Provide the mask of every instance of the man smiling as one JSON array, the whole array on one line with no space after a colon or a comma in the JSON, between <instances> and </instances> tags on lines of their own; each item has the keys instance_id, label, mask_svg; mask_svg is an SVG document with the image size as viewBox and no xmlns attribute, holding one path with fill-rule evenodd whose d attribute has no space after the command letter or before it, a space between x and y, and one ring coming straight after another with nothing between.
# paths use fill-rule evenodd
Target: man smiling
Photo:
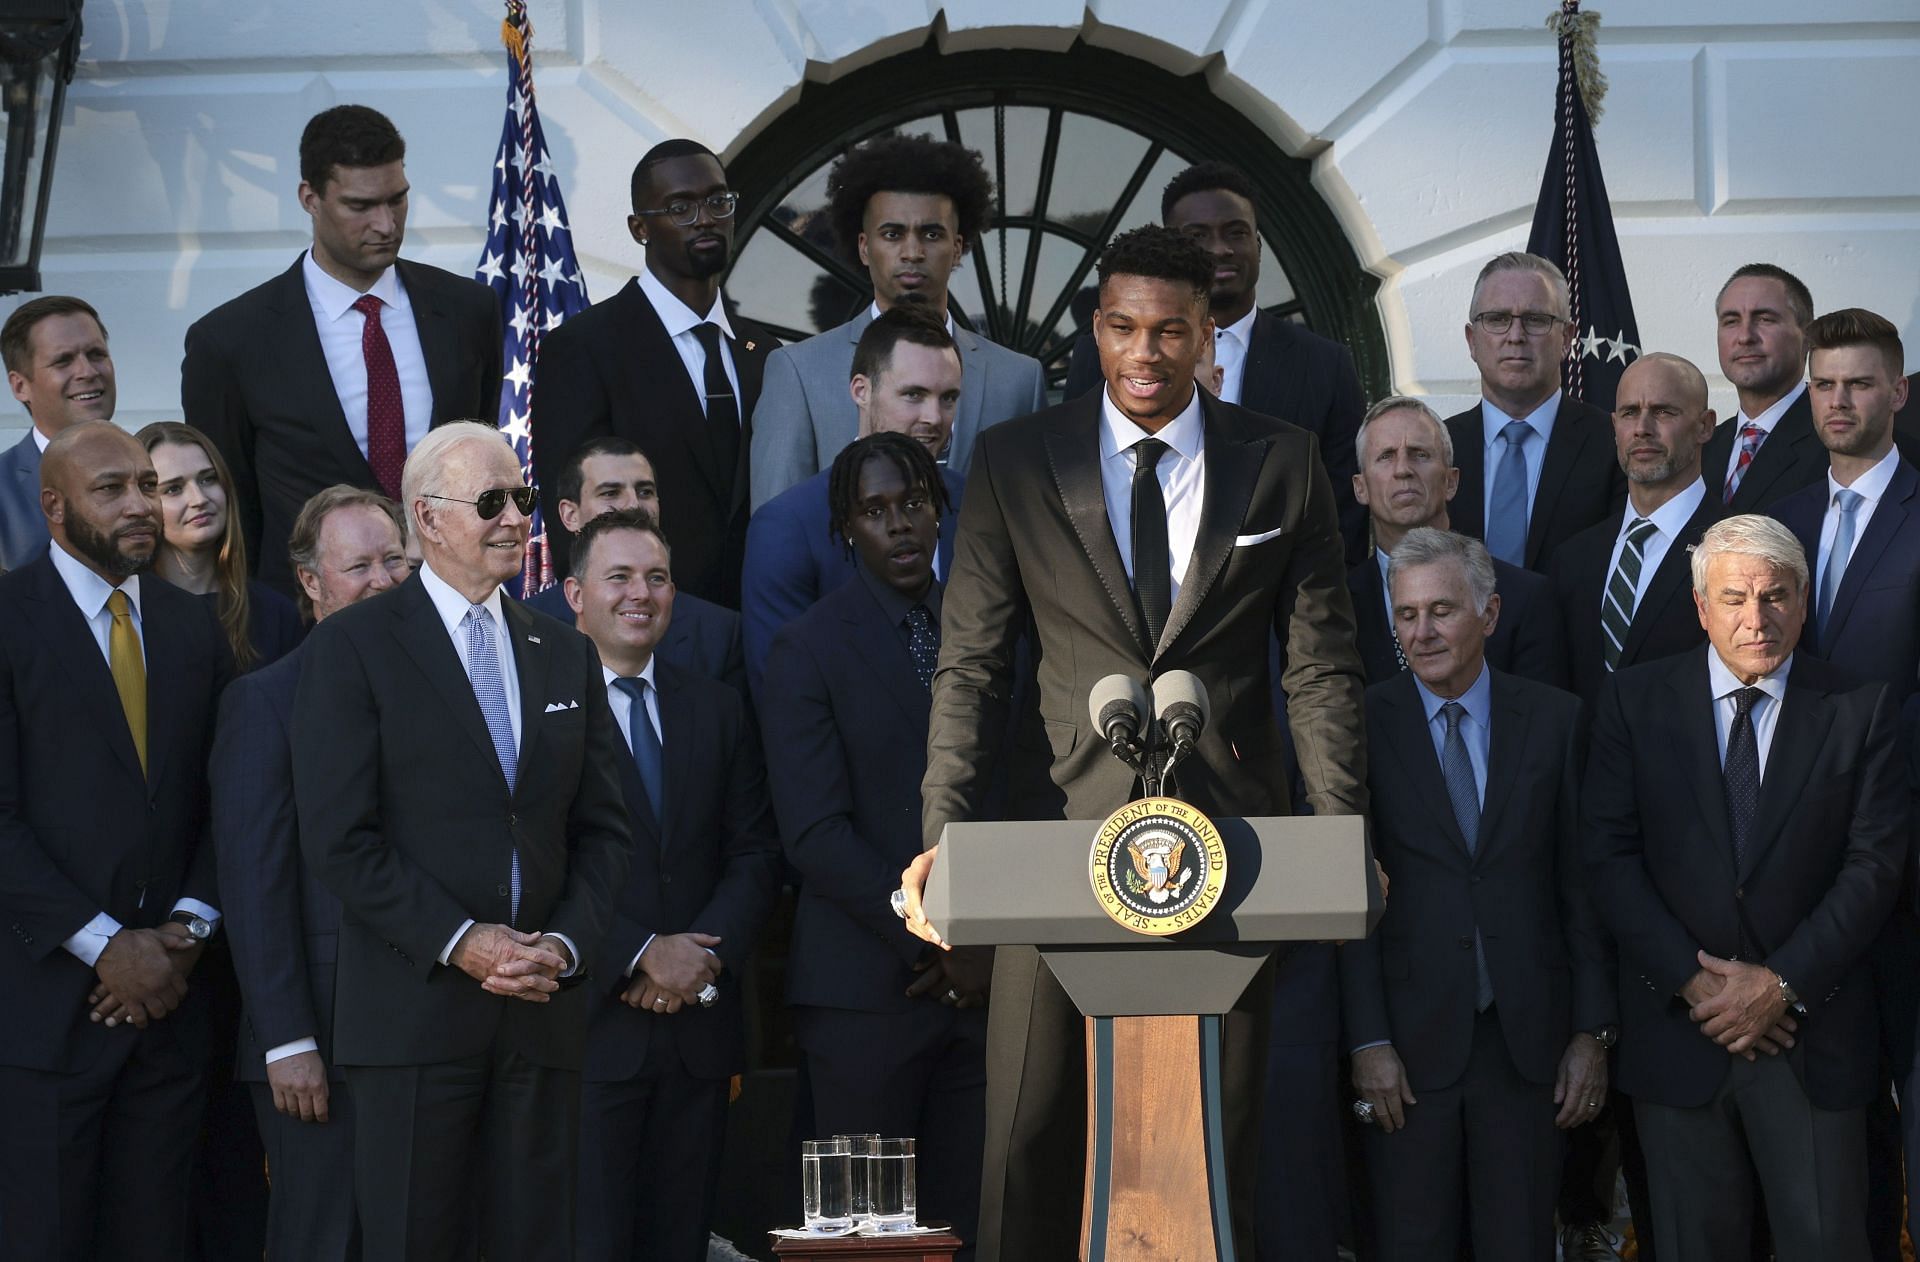
<instances>
[{"instance_id":1,"label":"man smiling","mask_svg":"<svg viewBox=\"0 0 1920 1262\"><path fill-rule=\"evenodd\" d=\"M27 435L0 456L0 570L19 567L45 548L49 535L40 506L40 461L49 442L70 425L81 420L111 420L116 402L114 367L107 347L107 333L93 307L79 298L51 295L29 300L14 310L0 329L0 353L14 397L27 409L32 425Z\"/></svg>"}]
</instances>

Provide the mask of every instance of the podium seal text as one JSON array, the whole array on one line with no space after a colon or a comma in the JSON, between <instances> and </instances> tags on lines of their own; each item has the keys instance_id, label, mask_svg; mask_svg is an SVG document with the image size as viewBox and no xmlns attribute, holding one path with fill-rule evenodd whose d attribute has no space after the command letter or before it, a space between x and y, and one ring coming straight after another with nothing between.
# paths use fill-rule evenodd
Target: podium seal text
<instances>
[{"instance_id":1,"label":"podium seal text","mask_svg":"<svg viewBox=\"0 0 1920 1262\"><path fill-rule=\"evenodd\" d=\"M1090 855L1090 880L1096 900L1111 919L1130 931L1153 936L1167 936L1195 926L1219 903L1226 876L1226 850L1218 830L1200 810L1176 799L1156 797L1128 803L1108 817L1095 837Z\"/></svg>"}]
</instances>

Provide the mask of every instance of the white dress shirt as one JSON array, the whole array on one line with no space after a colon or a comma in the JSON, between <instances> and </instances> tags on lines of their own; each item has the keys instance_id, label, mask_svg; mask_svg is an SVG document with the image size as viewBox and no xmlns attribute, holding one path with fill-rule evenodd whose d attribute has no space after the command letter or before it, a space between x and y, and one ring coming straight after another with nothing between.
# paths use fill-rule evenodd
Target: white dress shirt
<instances>
[{"instance_id":1,"label":"white dress shirt","mask_svg":"<svg viewBox=\"0 0 1920 1262\"><path fill-rule=\"evenodd\" d=\"M617 685L618 675L603 665L603 675L610 704L628 749L632 751L632 710L633 700L629 694ZM658 709L658 688L655 676L655 658L650 656L646 664L636 677L645 681L646 716L654 731L656 738L664 744ZM625 968L625 975L631 977L645 951L658 935L650 934Z\"/></svg>"},{"instance_id":2,"label":"white dress shirt","mask_svg":"<svg viewBox=\"0 0 1920 1262\"><path fill-rule=\"evenodd\" d=\"M131 619L144 662L144 636L139 576L128 577L116 588L68 552L57 540L48 549L55 569L72 596L104 660L110 664L110 634L113 616L106 606L113 590L125 591L131 607ZM102 909L61 945L90 968L95 966L109 939L124 926L115 918ZM215 908L195 899L182 897L175 901L171 912L190 912L218 927L222 914Z\"/></svg>"},{"instance_id":3,"label":"white dress shirt","mask_svg":"<svg viewBox=\"0 0 1920 1262\"><path fill-rule=\"evenodd\" d=\"M43 455L52 439L42 432L37 425L30 426L30 431L38 451Z\"/></svg>"},{"instance_id":4,"label":"white dress shirt","mask_svg":"<svg viewBox=\"0 0 1920 1262\"><path fill-rule=\"evenodd\" d=\"M639 286L654 308L685 367L704 415L707 408L705 385L705 351L693 330L705 323L715 324L722 333L721 351L723 367L736 401L736 410L744 425L745 406L741 399L738 377L729 343L735 337L725 312L723 297L718 291L711 310L705 316L695 312L670 291L650 271L643 269L638 278Z\"/></svg>"},{"instance_id":5,"label":"white dress shirt","mask_svg":"<svg viewBox=\"0 0 1920 1262\"><path fill-rule=\"evenodd\" d=\"M950 336L956 336L956 327L950 309L944 315L945 326ZM868 315L870 320L878 318L882 313L876 301L870 303Z\"/></svg>"},{"instance_id":6,"label":"white dress shirt","mask_svg":"<svg viewBox=\"0 0 1920 1262\"><path fill-rule=\"evenodd\" d=\"M303 276L308 299L332 382L350 432L363 455L368 451L367 413L368 385L362 338L366 317L352 306L363 294L321 270L309 250L303 258ZM433 395L411 302L395 268L385 270L367 293L381 300L380 322L391 349L402 398L406 448L410 453L431 427Z\"/></svg>"},{"instance_id":7,"label":"white dress shirt","mask_svg":"<svg viewBox=\"0 0 1920 1262\"><path fill-rule=\"evenodd\" d=\"M1807 383L1803 381L1756 417L1749 418L1743 413L1738 413L1732 422L1734 439L1725 468L1721 471L1719 486L1724 487L1738 464L1741 445L1740 440L1741 430L1750 424L1758 426L1768 438L1784 414L1807 389ZM1764 448L1766 440L1764 436L1755 453Z\"/></svg>"},{"instance_id":8,"label":"white dress shirt","mask_svg":"<svg viewBox=\"0 0 1920 1262\"><path fill-rule=\"evenodd\" d=\"M1099 433L1100 473L1109 521L1129 582L1135 573L1132 551L1132 478L1138 458L1133 445L1148 437L1157 438L1172 449L1162 455L1155 469L1166 505L1172 600L1176 602L1194 550L1205 483L1205 432L1197 385L1188 406L1170 423L1151 436L1121 413L1103 388L1103 421Z\"/></svg>"},{"instance_id":9,"label":"white dress shirt","mask_svg":"<svg viewBox=\"0 0 1920 1262\"><path fill-rule=\"evenodd\" d=\"M1528 521L1532 520L1546 450L1551 438L1563 392L1557 389L1547 400L1525 417L1510 417L1483 396L1482 403L1484 458L1483 469L1483 521L1491 522L1494 487L1507 446L1500 436L1503 429L1514 420L1525 421L1532 432L1523 439L1522 453L1527 469L1527 491Z\"/></svg>"},{"instance_id":10,"label":"white dress shirt","mask_svg":"<svg viewBox=\"0 0 1920 1262\"><path fill-rule=\"evenodd\" d=\"M1706 498L1705 480L1697 479L1692 485L1670 499L1647 518L1655 527L1654 533L1646 538L1642 547L1642 562L1635 587L1633 612L1637 613L1640 603L1655 573L1670 549ZM1607 599L1604 587L1609 584L1623 554L1630 524L1640 517L1629 499L1616 535L1603 581L1601 604L1604 608Z\"/></svg>"},{"instance_id":11,"label":"white dress shirt","mask_svg":"<svg viewBox=\"0 0 1920 1262\"><path fill-rule=\"evenodd\" d=\"M1241 400L1246 362L1250 349L1250 339L1257 312L1257 307L1232 325L1215 329L1215 364L1224 371L1219 397L1222 401L1239 404Z\"/></svg>"},{"instance_id":12,"label":"white dress shirt","mask_svg":"<svg viewBox=\"0 0 1920 1262\"><path fill-rule=\"evenodd\" d=\"M1792 663L1790 656L1772 673L1757 680L1753 686L1759 688L1763 695L1756 699L1750 713L1756 739L1760 775L1762 783ZM1736 695L1744 686L1711 645L1708 649L1709 684L1714 703L1715 728L1721 765L1724 771L1731 726L1737 711Z\"/></svg>"},{"instance_id":13,"label":"white dress shirt","mask_svg":"<svg viewBox=\"0 0 1920 1262\"><path fill-rule=\"evenodd\" d=\"M1886 493L1902 458L1897 445L1869 470L1857 477L1849 487L1842 487L1834 477L1830 467L1826 477L1828 495L1817 556L1820 560L1819 573L1824 575L1837 564L1842 576L1854 550L1858 548L1877 505ZM1854 511L1855 527L1848 554L1834 559L1830 554L1836 539L1841 514L1835 502L1835 497L1842 488L1862 495L1863 501Z\"/></svg>"}]
</instances>

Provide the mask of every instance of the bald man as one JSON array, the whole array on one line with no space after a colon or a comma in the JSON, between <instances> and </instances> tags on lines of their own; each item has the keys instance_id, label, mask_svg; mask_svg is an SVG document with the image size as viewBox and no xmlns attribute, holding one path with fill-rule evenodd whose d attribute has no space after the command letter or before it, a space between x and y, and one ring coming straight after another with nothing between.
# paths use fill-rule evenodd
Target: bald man
<instances>
[{"instance_id":1,"label":"bald man","mask_svg":"<svg viewBox=\"0 0 1920 1262\"><path fill-rule=\"evenodd\" d=\"M204 774L219 693L232 674L225 638L206 603L146 574L162 531L155 470L139 442L108 422L86 420L53 437L42 459L40 505L53 544L47 553L0 579L0 921L13 931L0 946L0 993L6 996L7 1033L0 1041L0 1110L13 1133L0 1150L0 1254L20 1258L175 1257L185 1249L189 1176L208 1053L203 994L191 986L192 969L218 923Z\"/></svg>"}]
</instances>

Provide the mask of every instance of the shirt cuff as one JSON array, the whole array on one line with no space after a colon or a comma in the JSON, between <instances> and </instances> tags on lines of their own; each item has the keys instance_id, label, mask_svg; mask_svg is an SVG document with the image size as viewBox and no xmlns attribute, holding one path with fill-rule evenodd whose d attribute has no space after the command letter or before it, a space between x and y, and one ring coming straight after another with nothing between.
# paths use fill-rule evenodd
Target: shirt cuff
<instances>
[{"instance_id":1,"label":"shirt cuff","mask_svg":"<svg viewBox=\"0 0 1920 1262\"><path fill-rule=\"evenodd\" d=\"M1391 1040L1376 1040L1371 1042L1365 1043L1351 1049L1350 1055L1373 1048L1387 1046L1391 1046Z\"/></svg>"},{"instance_id":2,"label":"shirt cuff","mask_svg":"<svg viewBox=\"0 0 1920 1262\"><path fill-rule=\"evenodd\" d=\"M650 934L640 949L634 956L627 969L625 975L630 978L634 975L638 968L639 963L646 950L658 935Z\"/></svg>"},{"instance_id":3,"label":"shirt cuff","mask_svg":"<svg viewBox=\"0 0 1920 1262\"><path fill-rule=\"evenodd\" d=\"M310 1052L317 1053L319 1049L317 1040L311 1037L291 1041L267 1050L264 1054L264 1063L270 1065L278 1061L297 1055Z\"/></svg>"},{"instance_id":4,"label":"shirt cuff","mask_svg":"<svg viewBox=\"0 0 1920 1262\"><path fill-rule=\"evenodd\" d=\"M177 899L172 909L174 913L186 912L206 920L217 931L222 919L222 914L217 908L195 899L183 897Z\"/></svg>"},{"instance_id":5,"label":"shirt cuff","mask_svg":"<svg viewBox=\"0 0 1920 1262\"><path fill-rule=\"evenodd\" d=\"M98 959L110 938L121 930L122 926L116 919L103 911L98 913L81 929L62 942L64 948L90 968L96 967Z\"/></svg>"},{"instance_id":6,"label":"shirt cuff","mask_svg":"<svg viewBox=\"0 0 1920 1262\"><path fill-rule=\"evenodd\" d=\"M553 938L565 945L573 962L572 966L562 971L558 976L562 978L570 977L579 971L582 962L580 953L574 941L568 936L559 932L547 931L542 933L542 937Z\"/></svg>"},{"instance_id":7,"label":"shirt cuff","mask_svg":"<svg viewBox=\"0 0 1920 1262\"><path fill-rule=\"evenodd\" d=\"M473 919L468 917L460 926L448 941L438 957L438 962L442 965L449 965L451 953L468 930L478 923Z\"/></svg>"}]
</instances>

